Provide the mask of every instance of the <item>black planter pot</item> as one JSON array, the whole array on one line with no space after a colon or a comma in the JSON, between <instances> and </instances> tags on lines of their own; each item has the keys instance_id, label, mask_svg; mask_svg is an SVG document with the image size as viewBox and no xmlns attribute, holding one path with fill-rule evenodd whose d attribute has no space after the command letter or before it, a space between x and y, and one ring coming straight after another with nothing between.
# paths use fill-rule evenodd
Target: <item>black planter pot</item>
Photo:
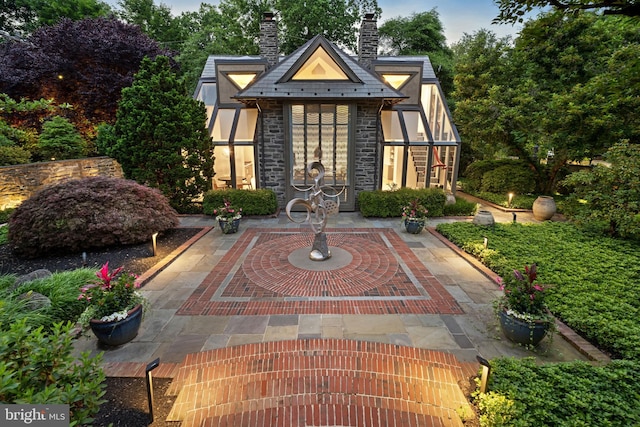
<instances>
[{"instance_id":1,"label":"black planter pot","mask_svg":"<svg viewBox=\"0 0 640 427\"><path fill-rule=\"evenodd\" d=\"M128 316L122 320L110 322L106 322L94 319L90 320L90 326L94 334L101 343L111 346L118 346L126 343L134 339L137 335L141 324L143 312L143 307L139 304L128 312Z\"/></svg>"},{"instance_id":2,"label":"black planter pot","mask_svg":"<svg viewBox=\"0 0 640 427\"><path fill-rule=\"evenodd\" d=\"M239 230L240 219L234 219L230 221L219 219L221 220L218 220L221 231L225 234L230 234L235 233Z\"/></svg>"},{"instance_id":3,"label":"black planter pot","mask_svg":"<svg viewBox=\"0 0 640 427\"><path fill-rule=\"evenodd\" d=\"M425 221L420 219L406 219L405 222L405 227L407 232L411 234L419 234L423 229L425 225Z\"/></svg>"},{"instance_id":4,"label":"black planter pot","mask_svg":"<svg viewBox=\"0 0 640 427\"><path fill-rule=\"evenodd\" d=\"M531 323L525 321L514 317L508 314L504 310L499 312L500 325L503 332L508 339L518 344L536 346L544 339L551 325L549 321L538 321Z\"/></svg>"}]
</instances>

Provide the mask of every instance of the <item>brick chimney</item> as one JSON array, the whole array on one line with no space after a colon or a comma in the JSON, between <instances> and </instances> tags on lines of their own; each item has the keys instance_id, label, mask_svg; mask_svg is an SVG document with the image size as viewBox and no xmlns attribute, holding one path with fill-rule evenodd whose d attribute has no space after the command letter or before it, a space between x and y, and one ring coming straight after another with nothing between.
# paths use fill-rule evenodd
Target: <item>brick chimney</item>
<instances>
[{"instance_id":1,"label":"brick chimney","mask_svg":"<svg viewBox=\"0 0 640 427\"><path fill-rule=\"evenodd\" d=\"M277 21L274 18L274 12L265 12L263 15L263 19L260 25L260 38L259 45L260 55L268 61L269 67L275 66L278 62L279 53Z\"/></svg>"},{"instance_id":2,"label":"brick chimney","mask_svg":"<svg viewBox=\"0 0 640 427\"><path fill-rule=\"evenodd\" d=\"M361 66L368 69L371 69L371 65L373 60L377 59L377 54L379 37L377 27L377 23L374 13L366 13L360 28L358 44L358 60Z\"/></svg>"}]
</instances>

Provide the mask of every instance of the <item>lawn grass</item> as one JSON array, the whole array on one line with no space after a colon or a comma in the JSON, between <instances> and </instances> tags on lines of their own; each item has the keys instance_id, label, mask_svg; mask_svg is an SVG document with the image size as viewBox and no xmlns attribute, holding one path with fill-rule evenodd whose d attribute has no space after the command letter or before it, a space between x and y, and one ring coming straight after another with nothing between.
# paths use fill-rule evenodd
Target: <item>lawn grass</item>
<instances>
[{"instance_id":1,"label":"lawn grass","mask_svg":"<svg viewBox=\"0 0 640 427\"><path fill-rule=\"evenodd\" d=\"M501 223L492 228L479 227L466 222L437 225L437 230L462 249L476 257L498 274L533 263L538 264L540 282L554 285L549 291L548 304L551 311L574 330L614 357L640 361L640 257L640 243L594 235L580 230L570 223L548 222L541 224ZM489 242L484 249L484 237Z\"/></svg>"}]
</instances>

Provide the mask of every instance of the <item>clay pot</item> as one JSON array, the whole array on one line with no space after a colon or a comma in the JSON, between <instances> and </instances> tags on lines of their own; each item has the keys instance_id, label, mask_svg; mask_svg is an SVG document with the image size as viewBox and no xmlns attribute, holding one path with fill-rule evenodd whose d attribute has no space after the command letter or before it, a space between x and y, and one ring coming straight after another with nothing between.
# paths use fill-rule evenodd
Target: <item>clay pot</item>
<instances>
[{"instance_id":1,"label":"clay pot","mask_svg":"<svg viewBox=\"0 0 640 427\"><path fill-rule=\"evenodd\" d=\"M539 196L534 202L532 207L534 219L541 221L545 221L551 219L556 212L556 207L555 200L550 196Z\"/></svg>"},{"instance_id":2,"label":"clay pot","mask_svg":"<svg viewBox=\"0 0 640 427\"><path fill-rule=\"evenodd\" d=\"M486 210L479 210L474 217L472 221L474 225L485 226L492 226L495 224L495 220L491 212Z\"/></svg>"}]
</instances>

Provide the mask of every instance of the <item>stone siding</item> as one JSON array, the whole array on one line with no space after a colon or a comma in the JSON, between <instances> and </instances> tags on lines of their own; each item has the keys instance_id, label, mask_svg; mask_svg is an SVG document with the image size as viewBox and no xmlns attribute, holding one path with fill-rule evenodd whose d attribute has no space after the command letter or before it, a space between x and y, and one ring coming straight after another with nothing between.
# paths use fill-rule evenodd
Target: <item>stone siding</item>
<instances>
[{"instance_id":1,"label":"stone siding","mask_svg":"<svg viewBox=\"0 0 640 427\"><path fill-rule=\"evenodd\" d=\"M371 191L377 189L378 170L377 149L377 143L376 138L380 136L377 132L378 119L377 118L379 104L371 102L367 104L361 104L357 105L355 155L353 167L355 168L355 181L354 189L356 197L356 209L357 207L357 196L360 191Z\"/></svg>"},{"instance_id":2,"label":"stone siding","mask_svg":"<svg viewBox=\"0 0 640 427\"><path fill-rule=\"evenodd\" d=\"M261 187L273 190L277 194L278 205L281 207L285 206L288 201L285 200L286 190L285 186L287 175L285 156L285 130L283 106L281 103L272 102L267 105L260 104L264 120L264 135L260 134L263 130L259 120L258 127L258 147L260 170L259 169ZM264 140L264 153L261 145ZM264 165L264 176L263 172L262 165Z\"/></svg>"},{"instance_id":3,"label":"stone siding","mask_svg":"<svg viewBox=\"0 0 640 427\"><path fill-rule=\"evenodd\" d=\"M107 157L90 158L45 162L0 167L0 209L13 208L28 198L41 187L66 180L95 176L123 177L122 168L115 160Z\"/></svg>"}]
</instances>

